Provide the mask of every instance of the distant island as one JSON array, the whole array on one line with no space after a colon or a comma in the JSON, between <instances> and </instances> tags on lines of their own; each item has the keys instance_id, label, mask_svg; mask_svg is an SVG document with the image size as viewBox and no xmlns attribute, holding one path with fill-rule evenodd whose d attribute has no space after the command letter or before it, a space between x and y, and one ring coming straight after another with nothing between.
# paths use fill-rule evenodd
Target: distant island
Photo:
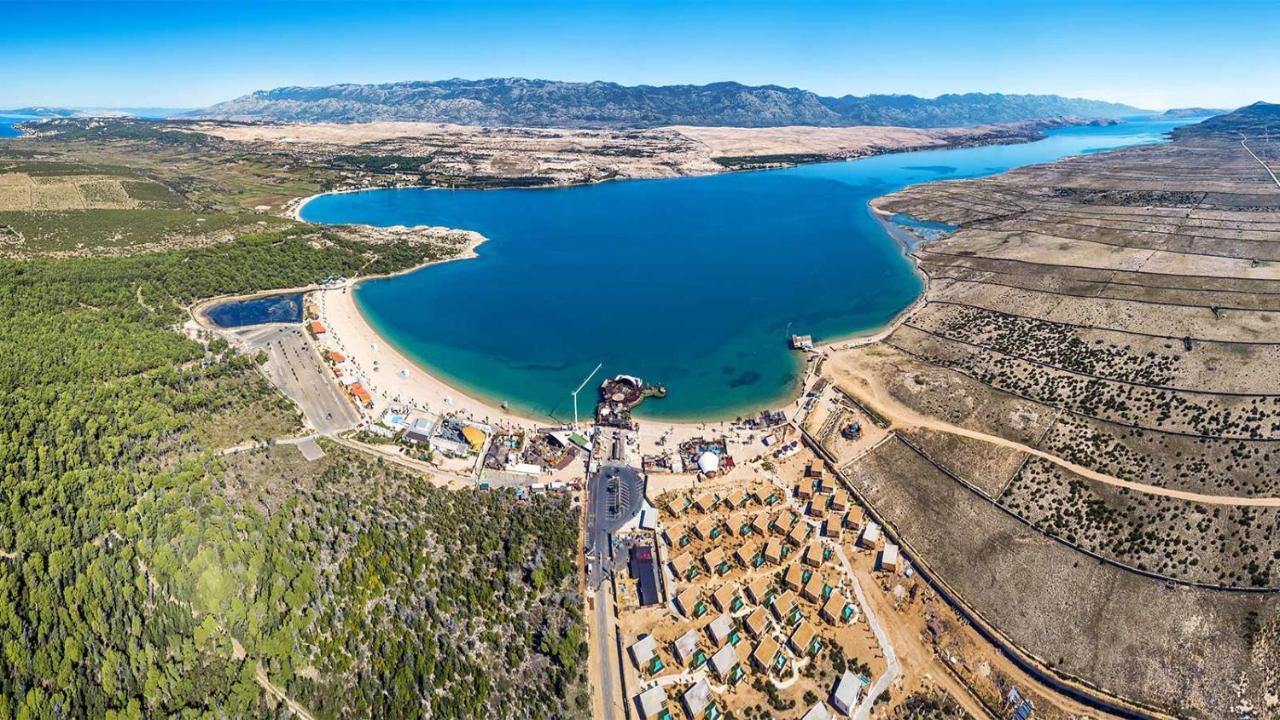
<instances>
[{"instance_id":1,"label":"distant island","mask_svg":"<svg viewBox=\"0 0 1280 720\"><path fill-rule=\"evenodd\" d=\"M1221 115L1231 112L1229 109L1219 109L1199 107L1188 107L1186 108L1177 108L1169 109L1162 113L1160 117L1172 119L1181 118L1207 117Z\"/></svg>"},{"instance_id":2,"label":"distant island","mask_svg":"<svg viewBox=\"0 0 1280 720\"><path fill-rule=\"evenodd\" d=\"M1051 95L987 94L948 94L929 99L908 95L882 95L827 97L802 89L723 82L705 85L627 86L609 82L564 82L536 79L504 78L477 80L458 79L377 84L345 84L317 87L289 87L260 91L185 114L196 118L243 121L360 123L378 121L417 121L471 125L582 128L643 128L676 125L749 127L809 126L842 127L858 126L961 127L1053 117L1110 118L1152 113L1129 105Z\"/></svg>"},{"instance_id":3,"label":"distant island","mask_svg":"<svg viewBox=\"0 0 1280 720\"><path fill-rule=\"evenodd\" d=\"M7 117L46 119L64 118L119 117L162 118L191 111L180 108L142 107L64 107L29 106L17 108L0 109L0 116Z\"/></svg>"},{"instance_id":4,"label":"distant island","mask_svg":"<svg viewBox=\"0 0 1280 720\"><path fill-rule=\"evenodd\" d=\"M78 111L68 108L34 106L0 110L0 116L17 117L42 118L67 118L78 116Z\"/></svg>"}]
</instances>

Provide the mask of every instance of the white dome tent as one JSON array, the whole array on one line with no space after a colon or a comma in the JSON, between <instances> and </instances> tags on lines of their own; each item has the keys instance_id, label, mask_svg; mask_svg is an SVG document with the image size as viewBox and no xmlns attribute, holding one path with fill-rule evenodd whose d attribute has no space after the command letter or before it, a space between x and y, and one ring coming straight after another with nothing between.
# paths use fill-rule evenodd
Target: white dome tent
<instances>
[{"instance_id":1,"label":"white dome tent","mask_svg":"<svg viewBox=\"0 0 1280 720\"><path fill-rule=\"evenodd\" d=\"M705 451L697 458L697 464L700 471L706 474L716 473L719 469L720 461L719 455L710 451Z\"/></svg>"}]
</instances>

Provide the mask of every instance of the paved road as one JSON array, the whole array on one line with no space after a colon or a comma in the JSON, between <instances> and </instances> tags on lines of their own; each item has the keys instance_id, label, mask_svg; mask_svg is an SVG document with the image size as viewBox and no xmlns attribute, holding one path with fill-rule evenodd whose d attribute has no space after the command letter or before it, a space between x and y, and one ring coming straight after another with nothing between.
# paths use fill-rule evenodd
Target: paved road
<instances>
[{"instance_id":1,"label":"paved road","mask_svg":"<svg viewBox=\"0 0 1280 720\"><path fill-rule=\"evenodd\" d=\"M269 326L238 332L249 352L266 351L268 359L265 369L274 384L301 408L309 424L320 434L329 434L355 427L361 419L313 345L309 336L299 326Z\"/></svg>"},{"instance_id":2,"label":"paved road","mask_svg":"<svg viewBox=\"0 0 1280 720\"><path fill-rule=\"evenodd\" d=\"M1264 169L1268 174L1273 182L1278 186L1280 186L1280 180L1265 161L1256 154L1249 148L1244 139L1241 139L1241 144L1244 148Z\"/></svg>"},{"instance_id":3,"label":"paved road","mask_svg":"<svg viewBox=\"0 0 1280 720\"><path fill-rule=\"evenodd\" d=\"M601 703L604 709L604 720L614 720L617 702L627 702L614 669L614 663L618 650L613 612L611 575L622 558L614 558L611 549L611 535L640 512L644 497L644 478L636 468L620 464L606 464L588 482L587 513L587 587L596 594L596 625L595 652L599 667Z\"/></svg>"},{"instance_id":4,"label":"paved road","mask_svg":"<svg viewBox=\"0 0 1280 720\"><path fill-rule=\"evenodd\" d=\"M621 692L614 670L612 659L616 654L616 639L612 612L611 589L606 585L595 593L596 616L595 625L597 631L595 635L596 656L599 660L599 675L601 687L597 689L601 696L601 706L603 710L602 720L614 720L614 709Z\"/></svg>"}]
</instances>

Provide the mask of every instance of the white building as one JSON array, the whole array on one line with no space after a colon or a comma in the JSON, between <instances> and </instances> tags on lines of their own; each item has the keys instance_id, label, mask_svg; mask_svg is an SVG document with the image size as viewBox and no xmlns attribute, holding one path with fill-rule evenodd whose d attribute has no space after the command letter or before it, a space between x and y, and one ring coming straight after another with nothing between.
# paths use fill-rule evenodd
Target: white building
<instances>
[{"instance_id":1,"label":"white building","mask_svg":"<svg viewBox=\"0 0 1280 720\"><path fill-rule=\"evenodd\" d=\"M862 687L859 678L847 669L833 688L831 699L833 705L839 713L848 715L852 714L858 702Z\"/></svg>"},{"instance_id":2,"label":"white building","mask_svg":"<svg viewBox=\"0 0 1280 720\"><path fill-rule=\"evenodd\" d=\"M698 634L695 629L691 629L675 640L675 654L678 661L683 665L687 665L689 661L697 651L699 646L698 638Z\"/></svg>"},{"instance_id":3,"label":"white building","mask_svg":"<svg viewBox=\"0 0 1280 720\"><path fill-rule=\"evenodd\" d=\"M820 700L804 715L802 720L831 720L832 716L828 707Z\"/></svg>"},{"instance_id":4,"label":"white building","mask_svg":"<svg viewBox=\"0 0 1280 720\"><path fill-rule=\"evenodd\" d=\"M705 677L686 691L682 697L682 703L689 718L699 718L711 703L711 689Z\"/></svg>"},{"instance_id":5,"label":"white building","mask_svg":"<svg viewBox=\"0 0 1280 720\"><path fill-rule=\"evenodd\" d=\"M664 710L667 697L663 686L658 685L636 696L636 701L642 720L651 720L660 716Z\"/></svg>"},{"instance_id":6,"label":"white building","mask_svg":"<svg viewBox=\"0 0 1280 720\"><path fill-rule=\"evenodd\" d=\"M708 475L718 471L720 466L720 460L719 455L710 451L706 451L701 454L696 461L700 472Z\"/></svg>"},{"instance_id":7,"label":"white building","mask_svg":"<svg viewBox=\"0 0 1280 720\"><path fill-rule=\"evenodd\" d=\"M635 664L638 669L644 669L657 653L657 641L651 634L639 640L629 648L629 652Z\"/></svg>"},{"instance_id":8,"label":"white building","mask_svg":"<svg viewBox=\"0 0 1280 720\"><path fill-rule=\"evenodd\" d=\"M882 534L880 526L873 521L867 521L859 541L859 545L865 548L872 549L878 546L882 539Z\"/></svg>"},{"instance_id":9,"label":"white building","mask_svg":"<svg viewBox=\"0 0 1280 720\"><path fill-rule=\"evenodd\" d=\"M720 678L725 679L728 675L739 662L735 646L731 644L726 644L711 657L710 664L712 669Z\"/></svg>"},{"instance_id":10,"label":"white building","mask_svg":"<svg viewBox=\"0 0 1280 720\"><path fill-rule=\"evenodd\" d=\"M892 543L887 543L881 552L880 561L880 570L887 572L897 572L899 563L899 549L897 545Z\"/></svg>"},{"instance_id":11,"label":"white building","mask_svg":"<svg viewBox=\"0 0 1280 720\"><path fill-rule=\"evenodd\" d=\"M519 462L507 463L506 470L509 472L530 476L536 478L542 474L542 468L536 464Z\"/></svg>"},{"instance_id":12,"label":"white building","mask_svg":"<svg viewBox=\"0 0 1280 720\"><path fill-rule=\"evenodd\" d=\"M707 629L714 646L719 646L727 641L733 629L732 619L727 611L711 622Z\"/></svg>"}]
</instances>

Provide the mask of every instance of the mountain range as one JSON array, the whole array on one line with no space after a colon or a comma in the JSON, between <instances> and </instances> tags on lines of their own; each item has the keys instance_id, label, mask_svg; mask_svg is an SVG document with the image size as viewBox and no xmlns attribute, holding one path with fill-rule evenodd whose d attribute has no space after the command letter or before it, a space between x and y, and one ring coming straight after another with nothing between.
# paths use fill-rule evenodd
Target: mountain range
<instances>
[{"instance_id":1,"label":"mountain range","mask_svg":"<svg viewBox=\"0 0 1280 720\"><path fill-rule=\"evenodd\" d=\"M1263 136L1269 140L1273 133L1280 137L1280 104L1259 101L1225 114L1216 115L1198 123L1174 129L1173 136L1178 139L1195 138L1235 138Z\"/></svg>"},{"instance_id":2,"label":"mountain range","mask_svg":"<svg viewBox=\"0 0 1280 720\"><path fill-rule=\"evenodd\" d=\"M609 82L566 82L517 78L399 82L378 85L346 84L317 87L289 87L260 91L189 113L185 117L241 121L318 122L424 121L470 125L584 128L638 128L674 125L765 127L794 125L829 126L885 125L911 127L958 127L1052 117L1111 118L1144 113L1141 109L1122 104L1049 95L985 94L948 94L929 99L908 95L882 95L827 97L805 90L772 85L749 86L731 81L706 85L626 86Z\"/></svg>"}]
</instances>

